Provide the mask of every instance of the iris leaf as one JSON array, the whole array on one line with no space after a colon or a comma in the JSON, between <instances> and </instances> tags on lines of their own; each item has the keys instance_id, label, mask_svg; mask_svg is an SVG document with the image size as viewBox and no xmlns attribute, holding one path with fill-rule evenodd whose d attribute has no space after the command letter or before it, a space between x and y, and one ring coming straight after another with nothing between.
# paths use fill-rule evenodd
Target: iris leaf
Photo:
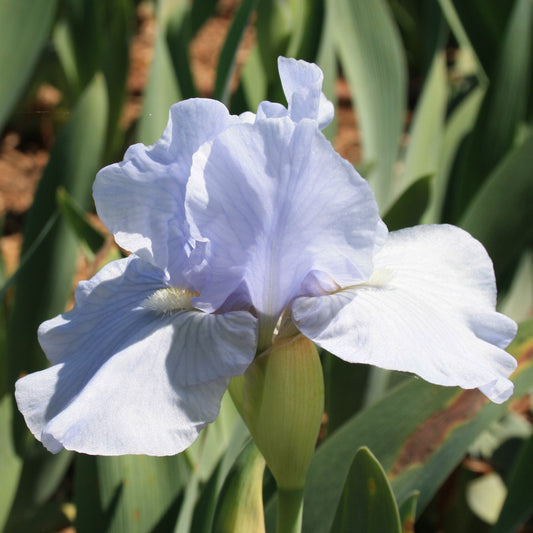
<instances>
[{"instance_id":1,"label":"iris leaf","mask_svg":"<svg viewBox=\"0 0 533 533\"><path fill-rule=\"evenodd\" d=\"M533 165L533 131L524 140L521 145L510 152L497 168L493 171L477 194L458 224L483 243L494 263L497 279L512 271L524 249L533 240L533 226L531 222L531 207L533 203L533 181L530 176Z\"/></svg>"},{"instance_id":2,"label":"iris leaf","mask_svg":"<svg viewBox=\"0 0 533 533\"><path fill-rule=\"evenodd\" d=\"M483 84L487 83L486 73L484 67L479 58L471 42L470 38L471 32L467 32L460 17L453 0L438 0L440 6L449 26L463 51L467 52L473 57L476 64L477 76Z\"/></svg>"},{"instance_id":3,"label":"iris leaf","mask_svg":"<svg viewBox=\"0 0 533 533\"><path fill-rule=\"evenodd\" d=\"M419 495L419 491L415 491L406 498L400 506L399 510L402 528L402 533L414 533L414 527L416 515L416 507Z\"/></svg>"},{"instance_id":4,"label":"iris leaf","mask_svg":"<svg viewBox=\"0 0 533 533\"><path fill-rule=\"evenodd\" d=\"M203 26L210 16L212 16L215 10L217 4L217 0L203 0L199 2L192 2L191 7L191 29L192 35L196 34L199 29Z\"/></svg>"},{"instance_id":5,"label":"iris leaf","mask_svg":"<svg viewBox=\"0 0 533 533\"><path fill-rule=\"evenodd\" d=\"M261 59L258 47L254 46L250 51L248 58L241 71L241 84L237 89L232 102L232 111L239 113L249 110L256 110L260 102L266 99L267 93L267 80L266 75L262 68Z\"/></svg>"},{"instance_id":6,"label":"iris leaf","mask_svg":"<svg viewBox=\"0 0 533 533\"><path fill-rule=\"evenodd\" d=\"M39 249L39 247L52 229L58 218L58 213L54 212L49 219L44 225L41 231L22 256L19 262L17 269L14 273L11 274L7 280L5 280L0 291L0 299L4 298L7 291L15 282L19 274L28 262Z\"/></svg>"},{"instance_id":7,"label":"iris leaf","mask_svg":"<svg viewBox=\"0 0 533 533\"><path fill-rule=\"evenodd\" d=\"M243 0L240 5L236 13L219 57L217 68L217 72L213 97L227 104L229 100L232 76L234 72L237 52L250 18L257 4L258 0Z\"/></svg>"},{"instance_id":8,"label":"iris leaf","mask_svg":"<svg viewBox=\"0 0 533 533\"><path fill-rule=\"evenodd\" d=\"M430 197L430 204L424 216L423 223L436 223L441 222L444 203L454 161L465 137L472 128L479 110L484 93L482 88L478 87L467 95L455 108L448 118L444 129L441 152L439 158L438 169L435 176Z\"/></svg>"},{"instance_id":9,"label":"iris leaf","mask_svg":"<svg viewBox=\"0 0 533 533\"><path fill-rule=\"evenodd\" d=\"M63 311L67 300L71 294L77 248L76 240L62 221L52 225L43 237L43 229L53 216L56 210L55 194L58 187L63 186L81 206L88 206L92 181L99 165L104 146L107 114L107 98L103 76L97 76L89 85L57 139L42 177L25 225L22 257L29 257L18 272L17 288L8 331L10 374L11 384L20 374L43 368L46 364L35 334L38 326L42 321ZM71 461L71 455L65 452L53 457L32 439L27 441L28 433L18 415L14 421L14 437L18 452L22 454L31 450L30 456L25 461L9 522L9 528L33 518L39 521L42 512L47 514L46 501L56 489ZM38 254L29 253L41 238Z\"/></svg>"},{"instance_id":10,"label":"iris leaf","mask_svg":"<svg viewBox=\"0 0 533 533\"><path fill-rule=\"evenodd\" d=\"M3 395L0 400L0 425L3 429L0 433L0 479L2 479L0 486L0 529L3 531L17 486L22 466L22 460L15 452L11 429L13 412L13 398L9 395Z\"/></svg>"},{"instance_id":11,"label":"iris leaf","mask_svg":"<svg viewBox=\"0 0 533 533\"><path fill-rule=\"evenodd\" d=\"M401 533L400 516L389 481L384 470L368 448L362 447L356 452L344 486L343 492L331 531L333 533L348 533L356 530L360 531L375 532Z\"/></svg>"},{"instance_id":12,"label":"iris leaf","mask_svg":"<svg viewBox=\"0 0 533 533\"><path fill-rule=\"evenodd\" d=\"M158 31L156 35L156 39L148 82L145 90L142 111L137 128L137 137L140 142L149 145L159 139L168 121L170 106L181 99L179 90L167 43L162 32Z\"/></svg>"},{"instance_id":13,"label":"iris leaf","mask_svg":"<svg viewBox=\"0 0 533 533\"><path fill-rule=\"evenodd\" d=\"M322 25L322 33L318 40L320 44L317 53L316 62L322 70L324 75L324 81L322 90L328 99L337 107L337 100L336 87L338 75L338 70L336 57L334 36L336 30L333 24L333 14L331 2L326 2L324 6L324 19ZM333 140L337 130L337 120L335 116L332 123L323 130L324 133L328 139Z\"/></svg>"},{"instance_id":14,"label":"iris leaf","mask_svg":"<svg viewBox=\"0 0 533 533\"><path fill-rule=\"evenodd\" d=\"M82 208L86 208L89 203L93 179L99 166L104 147L107 115L107 97L103 76L97 76L84 92L69 121L59 135L51 153L49 163L45 169L37 190L34 203L28 214L24 232L23 257L40 235L43 228L56 210L56 192L58 187L64 187ZM12 381L22 373L42 369L45 364L42 352L37 342L35 332L41 322L63 311L72 290L71 280L74 274L77 248L77 242L63 221L53 226L40 245L39 253L32 256L19 272L15 302L12 311L9 330L9 342L12 367L10 371Z\"/></svg>"},{"instance_id":15,"label":"iris leaf","mask_svg":"<svg viewBox=\"0 0 533 533\"><path fill-rule=\"evenodd\" d=\"M333 0L333 23L335 27L336 47L343 70L350 85L352 100L356 106L358 121L362 136L363 151L367 160L375 160L376 164L369 177L379 205L384 210L392 199L393 168L397 159L400 137L403 128L406 99L406 62L398 31L389 11L387 3L382 0L367 2L363 0Z\"/></svg>"},{"instance_id":16,"label":"iris leaf","mask_svg":"<svg viewBox=\"0 0 533 533\"><path fill-rule=\"evenodd\" d=\"M495 420L504 414L510 406L491 404L477 391L462 391L456 388L439 387L416 379L410 379L405 381L378 402L351 419L328 438L318 449L311 463L306 485L303 530L310 533L328 531L331 527L346 478L356 450L365 445L371 448L391 479L397 501L403 501L411 495L414 490L420 490L418 513L422 511L443 481L460 461L475 438ZM519 369L514 376L516 398L526 393L533 384L533 359L530 354L533 341L533 319L521 325L518 336L508 350L519 359Z\"/></svg>"},{"instance_id":17,"label":"iris leaf","mask_svg":"<svg viewBox=\"0 0 533 533\"><path fill-rule=\"evenodd\" d=\"M63 480L73 458L73 454L65 451L57 455L52 455L43 448L40 444L36 444L32 455L24 458L22 469L16 494L5 529L6 533L14 533L30 531L43 532L63 528L68 525L68 521L57 505L50 501L51 496L55 493Z\"/></svg>"},{"instance_id":18,"label":"iris leaf","mask_svg":"<svg viewBox=\"0 0 533 533\"><path fill-rule=\"evenodd\" d=\"M393 231L418 224L429 203L430 195L430 189L433 177L432 175L427 175L415 180L411 184L388 210L383 217L383 219L390 231Z\"/></svg>"},{"instance_id":19,"label":"iris leaf","mask_svg":"<svg viewBox=\"0 0 533 533\"><path fill-rule=\"evenodd\" d=\"M105 512L103 519L108 525L107 531L111 533L129 531L148 531L157 530L157 526L169 530L174 520L173 506L189 479L189 471L184 456L178 455L171 457L129 456L111 457L97 457L96 463L102 508ZM80 527L83 521L83 531L94 531L93 524L95 519L94 511L85 507L86 514L77 521ZM83 493L78 495L79 499L86 497ZM98 519L103 520L101 515Z\"/></svg>"},{"instance_id":20,"label":"iris leaf","mask_svg":"<svg viewBox=\"0 0 533 533\"><path fill-rule=\"evenodd\" d=\"M93 258L96 253L101 249L105 241L105 237L95 228L90 223L87 219L85 213L64 188L59 188L57 192L57 200L60 211L67 221L70 227L76 234L78 238L84 245Z\"/></svg>"},{"instance_id":21,"label":"iris leaf","mask_svg":"<svg viewBox=\"0 0 533 533\"><path fill-rule=\"evenodd\" d=\"M240 456L220 498L216 517L214 523L213 533L245 533L252 531L259 533L264 532L263 500L262 496L263 476L265 465L264 459L252 441L248 445Z\"/></svg>"},{"instance_id":22,"label":"iris leaf","mask_svg":"<svg viewBox=\"0 0 533 533\"><path fill-rule=\"evenodd\" d=\"M160 2L160 9L158 19L158 31L164 34L166 38L166 42L170 56L179 90L183 98L191 98L197 96L197 91L191 69L190 58L188 50L190 42L194 35L197 29L192 27L196 12L197 14L199 6L206 7L209 2L194 2L190 5L186 2L179 0L169 0L164 2Z\"/></svg>"},{"instance_id":23,"label":"iris leaf","mask_svg":"<svg viewBox=\"0 0 533 533\"><path fill-rule=\"evenodd\" d=\"M494 62L501 44L502 37L504 33L509 14L514 2L487 2L483 0L470 0L466 2L459 0L450 0L450 2L444 2L440 1L441 7L445 4L452 4L463 27L485 71L490 77L494 66ZM463 45L463 41L455 30L456 24L451 23L449 16L449 22L459 42Z\"/></svg>"},{"instance_id":24,"label":"iris leaf","mask_svg":"<svg viewBox=\"0 0 533 533\"><path fill-rule=\"evenodd\" d=\"M434 55L430 70L415 111L414 118L409 131L409 140L405 156L405 166L399 182L402 190L413 184L414 180L422 176L434 174L438 170L444 131L444 125L447 102L447 83L446 60L444 50L440 50Z\"/></svg>"},{"instance_id":25,"label":"iris leaf","mask_svg":"<svg viewBox=\"0 0 533 533\"><path fill-rule=\"evenodd\" d=\"M191 530L200 533L211 533L213 527L216 509L221 501L220 496L236 461L240 458L250 440L249 432L241 418L239 416L235 422L230 440L225 448L224 453L217 466L213 471L210 477L205 483L196 503Z\"/></svg>"},{"instance_id":26,"label":"iris leaf","mask_svg":"<svg viewBox=\"0 0 533 533\"><path fill-rule=\"evenodd\" d=\"M511 533L518 530L520 525L526 521L533 511L533 485L531 481L533 478L533 436L530 436L522 447L515 461L507 483L508 489L507 497L504 504L497 522L490 533Z\"/></svg>"},{"instance_id":27,"label":"iris leaf","mask_svg":"<svg viewBox=\"0 0 533 533\"><path fill-rule=\"evenodd\" d=\"M512 147L515 141L519 126L526 116L527 100L530 90L530 73L533 36L533 6L530 0L517 0L510 17L499 53L495 73L486 93L474 127L469 137L461 158L454 173L452 203L449 209L450 220L455 221L459 218L484 182Z\"/></svg>"},{"instance_id":28,"label":"iris leaf","mask_svg":"<svg viewBox=\"0 0 533 533\"><path fill-rule=\"evenodd\" d=\"M0 0L0 64L2 68L2 73L0 77L0 130L1 132L30 77L50 32L58 4L58 0L51 0L36 2L32 0Z\"/></svg>"}]
</instances>

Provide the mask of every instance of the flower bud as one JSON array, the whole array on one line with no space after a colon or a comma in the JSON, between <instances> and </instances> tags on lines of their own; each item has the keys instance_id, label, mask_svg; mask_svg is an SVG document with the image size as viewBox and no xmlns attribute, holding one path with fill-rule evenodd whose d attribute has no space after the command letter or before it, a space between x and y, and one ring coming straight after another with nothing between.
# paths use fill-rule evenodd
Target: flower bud
<instances>
[{"instance_id":1,"label":"flower bud","mask_svg":"<svg viewBox=\"0 0 533 533\"><path fill-rule=\"evenodd\" d=\"M308 339L300 335L274 345L255 359L242 377L232 379L230 391L236 405L266 461L280 488L287 489L300 489L304 486L306 473L314 451L323 413L324 403L324 386L321 362L314 344Z\"/></svg>"}]
</instances>

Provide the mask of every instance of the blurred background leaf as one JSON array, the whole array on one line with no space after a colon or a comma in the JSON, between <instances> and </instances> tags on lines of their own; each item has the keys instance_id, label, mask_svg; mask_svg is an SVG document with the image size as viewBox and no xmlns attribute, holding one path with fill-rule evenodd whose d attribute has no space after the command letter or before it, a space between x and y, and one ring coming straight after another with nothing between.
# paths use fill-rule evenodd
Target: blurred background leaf
<instances>
[{"instance_id":1,"label":"blurred background leaf","mask_svg":"<svg viewBox=\"0 0 533 533\"><path fill-rule=\"evenodd\" d=\"M2 131L7 120L29 80L40 54L45 46L55 17L58 0L16 0L0 0L0 63L2 70L2 75L0 79L0 131Z\"/></svg>"},{"instance_id":2,"label":"blurred background leaf","mask_svg":"<svg viewBox=\"0 0 533 533\"><path fill-rule=\"evenodd\" d=\"M485 182L490 174L511 148L516 139L518 128L526 117L528 95L531 88L530 72L532 43L533 7L529 0L516 0L502 38L501 48L496 51L497 60L494 66L494 72L481 106L477 120L465 143L463 151L454 171L453 187L450 199L451 204L447 215L450 221L457 221L475 194Z\"/></svg>"},{"instance_id":3,"label":"blurred background leaf","mask_svg":"<svg viewBox=\"0 0 533 533\"><path fill-rule=\"evenodd\" d=\"M368 2L361 0L334 0L333 23L336 27L335 42L341 65L349 83L353 102L356 108L365 159L376 161L375 166L368 176L381 209L387 208L392 199L393 170L398 154L400 137L403 127L406 102L406 61L397 28L391 16L388 5L385 1L379 0Z\"/></svg>"}]
</instances>

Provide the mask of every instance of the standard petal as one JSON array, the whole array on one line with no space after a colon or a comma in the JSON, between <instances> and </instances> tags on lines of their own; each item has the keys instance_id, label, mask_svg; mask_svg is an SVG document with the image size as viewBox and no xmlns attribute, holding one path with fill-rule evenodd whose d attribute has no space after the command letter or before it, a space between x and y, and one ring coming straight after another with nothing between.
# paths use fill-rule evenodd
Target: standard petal
<instances>
[{"instance_id":1,"label":"standard petal","mask_svg":"<svg viewBox=\"0 0 533 533\"><path fill-rule=\"evenodd\" d=\"M261 343L267 342L280 314L290 300L303 293L303 282L310 273L322 272L341 287L369 279L372 269L372 257L379 218L376 202L369 186L355 171L352 166L338 155L311 120L303 120L296 124L288 118L260 120L253 125L234 126L221 133L213 142L204 144L194 157L191 178L187 186L186 207L194 238L208 240L205 282L198 290L200 294L196 305L207 311L216 310L236 288L245 283L260 321Z\"/></svg>"},{"instance_id":2,"label":"standard petal","mask_svg":"<svg viewBox=\"0 0 533 533\"><path fill-rule=\"evenodd\" d=\"M194 310L158 313L142 304L154 291L165 288L163 275L148 263L132 257L110 264L94 279L84 284L77 292L76 306L72 311L43 324L39 331L40 341L49 358L57 364L43 371L26 376L17 382L16 393L17 403L34 435L53 453L65 448L85 453L104 455L133 454L166 455L178 453L190 445L204 426L216 418L221 398L232 376L242 374L255 355L255 319L245 311L213 316Z\"/></svg>"},{"instance_id":3,"label":"standard petal","mask_svg":"<svg viewBox=\"0 0 533 533\"><path fill-rule=\"evenodd\" d=\"M334 105L322 94L323 74L317 65L300 60L290 58L278 57L278 67L283 89L288 102L289 116L296 122L305 118L309 118L317 121L321 129L325 128L332 120L334 115Z\"/></svg>"},{"instance_id":4,"label":"standard petal","mask_svg":"<svg viewBox=\"0 0 533 533\"><path fill-rule=\"evenodd\" d=\"M496 287L491 261L482 245L461 229L446 225L434 226L421 226L391 233L384 246L375 257L375 271L369 283L343 290L331 295L314 298L299 298L292 305L293 320L304 334L329 351L350 362L366 363L390 369L413 372L430 382L442 385L458 385L464 388L478 388L492 400L499 403L506 400L513 392L513 384L507 379L516 367L516 360L503 350L516 334L516 323L495 310Z\"/></svg>"},{"instance_id":5,"label":"standard petal","mask_svg":"<svg viewBox=\"0 0 533 533\"><path fill-rule=\"evenodd\" d=\"M351 166L336 153L311 120L303 120L296 124L287 118L260 120L253 125L239 125L225 130L211 143L204 144L194 157L191 178L187 186L186 206L193 236L208 241L208 257L204 286L199 288L198 306L210 311L216 309L244 280L249 290L251 301L261 318L268 316L275 320L290 300L299 294L304 278L313 271L323 272L341 286L367 280L371 274L374 240L379 221L377 206L370 188Z\"/></svg>"},{"instance_id":6,"label":"standard petal","mask_svg":"<svg viewBox=\"0 0 533 533\"><path fill-rule=\"evenodd\" d=\"M264 101L259 104L256 117L256 120L262 120L268 118L280 118L284 117L288 115L288 110L282 104L266 101Z\"/></svg>"},{"instance_id":7,"label":"standard petal","mask_svg":"<svg viewBox=\"0 0 533 533\"><path fill-rule=\"evenodd\" d=\"M128 149L122 162L107 166L98 173L94 186L94 198L99 216L121 247L132 252L162 268L168 270L171 276L182 270L186 260L189 235L183 208L185 185L189 175L193 155L201 144L211 139L231 124L239 121L238 117L230 116L226 108L217 101L205 99L190 99L171 106L167 126L160 140L151 146L136 144Z\"/></svg>"}]
</instances>

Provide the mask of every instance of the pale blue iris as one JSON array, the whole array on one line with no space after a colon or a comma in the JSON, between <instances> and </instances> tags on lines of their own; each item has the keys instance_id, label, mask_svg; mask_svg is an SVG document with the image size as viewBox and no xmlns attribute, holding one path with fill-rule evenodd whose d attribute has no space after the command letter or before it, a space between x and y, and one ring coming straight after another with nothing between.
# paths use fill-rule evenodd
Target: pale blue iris
<instances>
[{"instance_id":1,"label":"pale blue iris","mask_svg":"<svg viewBox=\"0 0 533 533\"><path fill-rule=\"evenodd\" d=\"M280 57L279 70L289 107L263 101L255 115L231 116L223 105L213 100L193 99L172 106L166 131L154 146L133 145L122 161L99 171L93 192L98 213L121 247L133 253L128 258L109 264L92 279L79 285L74 310L44 323L39 330L40 342L53 367L18 380L16 398L32 432L53 453L63 448L103 455L138 453L158 455L176 454L190 445L205 425L216 418L221 399L232 377L242 374L256 355L271 344L282 315L308 337L345 360L415 372L436 384L478 387L494 401L504 401L513 391L507 378L516 364L503 349L515 334L515 323L495 312L495 285L490 261L480 244L460 229L449 226L418 227L388 235L368 183L335 152L320 130L333 119L333 107L321 92L322 74L318 66Z\"/></svg>"}]
</instances>

